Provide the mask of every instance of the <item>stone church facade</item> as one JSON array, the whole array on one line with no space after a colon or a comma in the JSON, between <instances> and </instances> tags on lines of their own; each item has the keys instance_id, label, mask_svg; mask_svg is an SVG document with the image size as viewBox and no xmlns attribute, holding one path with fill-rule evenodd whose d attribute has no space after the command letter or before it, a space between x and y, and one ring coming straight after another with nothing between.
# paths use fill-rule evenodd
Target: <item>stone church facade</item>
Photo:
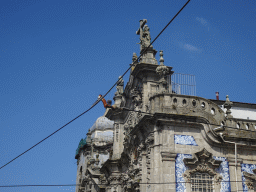
<instances>
[{"instance_id":1,"label":"stone church facade","mask_svg":"<svg viewBox=\"0 0 256 192\"><path fill-rule=\"evenodd\" d=\"M249 104L230 101L228 95L225 101L213 100L195 96L178 94L172 91L170 80L173 73L172 68L164 64L163 51L160 51L159 65L155 57L157 52L150 43L150 32L145 20L140 20L140 29L136 32L140 37L140 45L142 56L138 62L135 53L132 59L134 64L131 69L129 80L124 89L122 78L117 84L117 91L114 97L114 105L106 109L105 114L97 119L95 123L89 130L86 137L80 141L76 154L77 164L77 182L76 192L136 192L187 192L194 191L217 192L246 191L256 191L256 104ZM240 118L238 111L244 114L249 111L251 116L247 118ZM232 116L233 107L236 112L236 117Z\"/></svg>"}]
</instances>

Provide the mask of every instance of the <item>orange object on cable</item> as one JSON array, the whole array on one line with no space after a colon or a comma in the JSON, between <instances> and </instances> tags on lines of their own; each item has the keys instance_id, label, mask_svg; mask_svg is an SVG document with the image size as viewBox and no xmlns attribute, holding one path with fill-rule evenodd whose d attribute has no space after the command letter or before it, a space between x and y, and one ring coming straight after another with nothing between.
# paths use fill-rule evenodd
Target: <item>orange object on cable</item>
<instances>
[{"instance_id":1,"label":"orange object on cable","mask_svg":"<svg viewBox=\"0 0 256 192\"><path fill-rule=\"evenodd\" d=\"M107 108L107 103L104 97L103 99L102 97L101 101L103 102L104 108ZM99 100L102 96L101 93L98 97Z\"/></svg>"},{"instance_id":2,"label":"orange object on cable","mask_svg":"<svg viewBox=\"0 0 256 192\"><path fill-rule=\"evenodd\" d=\"M103 102L104 108L114 108L112 109L116 108L110 105L106 102L105 98L102 98L101 101ZM99 100L102 96L101 93L98 97Z\"/></svg>"}]
</instances>

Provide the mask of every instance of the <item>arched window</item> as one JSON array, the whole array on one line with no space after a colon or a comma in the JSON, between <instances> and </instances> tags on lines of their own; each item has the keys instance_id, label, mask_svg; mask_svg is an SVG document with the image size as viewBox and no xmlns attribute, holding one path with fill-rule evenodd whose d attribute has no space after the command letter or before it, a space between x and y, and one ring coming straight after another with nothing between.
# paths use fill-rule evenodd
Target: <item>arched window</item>
<instances>
[{"instance_id":1,"label":"arched window","mask_svg":"<svg viewBox=\"0 0 256 192\"><path fill-rule=\"evenodd\" d=\"M206 192L213 192L213 176L212 176L207 173L202 173L198 172L191 175L191 191Z\"/></svg>"}]
</instances>

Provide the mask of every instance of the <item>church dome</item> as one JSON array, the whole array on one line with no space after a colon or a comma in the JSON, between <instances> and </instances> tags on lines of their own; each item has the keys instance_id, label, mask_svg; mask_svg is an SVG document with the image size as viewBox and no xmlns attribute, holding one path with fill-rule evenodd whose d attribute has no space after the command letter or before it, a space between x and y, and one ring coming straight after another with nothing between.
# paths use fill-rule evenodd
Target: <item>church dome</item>
<instances>
[{"instance_id":1,"label":"church dome","mask_svg":"<svg viewBox=\"0 0 256 192\"><path fill-rule=\"evenodd\" d=\"M112 121L105 117L101 116L101 118L100 116L89 130L92 132L94 132L96 130L100 130L104 131L102 130L113 129L114 127L114 121Z\"/></svg>"},{"instance_id":2,"label":"church dome","mask_svg":"<svg viewBox=\"0 0 256 192\"><path fill-rule=\"evenodd\" d=\"M94 140L96 142L104 142L106 143L111 142L113 141L113 137L114 121L112 121L105 117L101 116L101 118L100 116L89 130L92 134L91 135L92 140Z\"/></svg>"}]
</instances>

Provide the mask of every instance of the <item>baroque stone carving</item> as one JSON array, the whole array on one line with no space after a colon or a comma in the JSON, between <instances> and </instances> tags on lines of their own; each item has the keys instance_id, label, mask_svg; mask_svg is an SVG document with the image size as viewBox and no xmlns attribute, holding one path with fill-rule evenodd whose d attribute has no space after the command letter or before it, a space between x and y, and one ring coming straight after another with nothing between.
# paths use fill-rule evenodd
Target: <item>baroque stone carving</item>
<instances>
[{"instance_id":1,"label":"baroque stone carving","mask_svg":"<svg viewBox=\"0 0 256 192\"><path fill-rule=\"evenodd\" d=\"M142 119L143 115L140 110L138 113L137 111L137 117L136 121L138 122Z\"/></svg>"},{"instance_id":2,"label":"baroque stone carving","mask_svg":"<svg viewBox=\"0 0 256 192\"><path fill-rule=\"evenodd\" d=\"M117 92L115 93L116 97L118 95L123 95L124 91L123 87L124 85L124 81L122 77L120 75L119 77L119 81L118 79L117 86L116 85Z\"/></svg>"},{"instance_id":3,"label":"baroque stone carving","mask_svg":"<svg viewBox=\"0 0 256 192\"><path fill-rule=\"evenodd\" d=\"M133 53L133 55L132 59L133 63L135 63L139 62L137 60L138 58L136 53ZM136 62L136 61L137 61L138 62Z\"/></svg>"},{"instance_id":4,"label":"baroque stone carving","mask_svg":"<svg viewBox=\"0 0 256 192\"><path fill-rule=\"evenodd\" d=\"M130 113L127 119L125 125L124 123L124 128L125 132L123 133L127 136L124 137L128 136L129 132L130 133L132 129L135 125L135 120L134 122L135 118L135 112L130 112ZM128 138L125 138L126 142Z\"/></svg>"},{"instance_id":5,"label":"baroque stone carving","mask_svg":"<svg viewBox=\"0 0 256 192\"><path fill-rule=\"evenodd\" d=\"M228 118L232 118L233 116L231 114L231 110L230 110L233 104L234 103L230 102L229 97L227 94L226 98L226 102L224 104L224 108L226 108L227 109L226 114L227 119Z\"/></svg>"},{"instance_id":6,"label":"baroque stone carving","mask_svg":"<svg viewBox=\"0 0 256 192\"><path fill-rule=\"evenodd\" d=\"M169 68L168 67L164 65L163 52L161 49L160 54L160 61L159 59L160 63L160 64L156 69L157 74L159 74L161 76L165 76L169 74Z\"/></svg>"},{"instance_id":7,"label":"baroque stone carving","mask_svg":"<svg viewBox=\"0 0 256 192\"><path fill-rule=\"evenodd\" d=\"M152 133L150 133L145 142L148 146L149 145L154 141L154 134Z\"/></svg>"},{"instance_id":8,"label":"baroque stone carving","mask_svg":"<svg viewBox=\"0 0 256 192\"><path fill-rule=\"evenodd\" d=\"M167 90L167 82L166 77L170 72L169 68L168 67L164 65L163 52L164 51L160 51L160 64L156 69L156 73L160 76L159 85L159 91L160 93L168 91Z\"/></svg>"},{"instance_id":9,"label":"baroque stone carving","mask_svg":"<svg viewBox=\"0 0 256 192\"><path fill-rule=\"evenodd\" d=\"M147 22L147 20L145 19L141 20L140 21L140 27L137 31L136 34L139 35L140 35L140 43L138 44L141 44L140 49L142 50L146 48L150 45L151 41L151 35L150 37L149 27L146 25L145 25ZM151 46L152 48L152 45Z\"/></svg>"},{"instance_id":10,"label":"baroque stone carving","mask_svg":"<svg viewBox=\"0 0 256 192\"><path fill-rule=\"evenodd\" d=\"M106 184L104 185L108 184L108 181L105 175L106 174L102 174L99 178L99 180L101 184Z\"/></svg>"},{"instance_id":11,"label":"baroque stone carving","mask_svg":"<svg viewBox=\"0 0 256 192\"><path fill-rule=\"evenodd\" d=\"M241 164L241 170L243 174L242 173L243 187L243 191L251 191L256 190L256 165L252 164Z\"/></svg>"},{"instance_id":12,"label":"baroque stone carving","mask_svg":"<svg viewBox=\"0 0 256 192\"><path fill-rule=\"evenodd\" d=\"M253 190L256 183L256 175L254 174L249 173L244 171L243 174L245 178L245 184L248 188L249 190ZM253 170L255 173L256 169Z\"/></svg>"},{"instance_id":13,"label":"baroque stone carving","mask_svg":"<svg viewBox=\"0 0 256 192\"><path fill-rule=\"evenodd\" d=\"M134 127L134 124L135 112L130 112L129 116L126 123L129 127Z\"/></svg>"},{"instance_id":14,"label":"baroque stone carving","mask_svg":"<svg viewBox=\"0 0 256 192\"><path fill-rule=\"evenodd\" d=\"M130 166L126 173L122 173L121 176L120 181L121 179L122 186L125 192L126 191L131 191L138 192L140 191L139 187L139 183L141 180L141 173L140 175L141 169L139 168L133 169L133 166Z\"/></svg>"},{"instance_id":15,"label":"baroque stone carving","mask_svg":"<svg viewBox=\"0 0 256 192\"><path fill-rule=\"evenodd\" d=\"M189 192L191 187L191 186L189 182L191 181L191 176L196 173L207 173L212 176L213 176L214 179L215 191L218 192L220 191L220 183L223 178L222 177L219 173L216 172L216 170L220 165L223 162L219 160L215 160L212 156L213 155L206 150L207 149L202 149L202 150L194 154L193 158L185 158L183 159L184 163L189 169L184 172L183 175L184 178L186 183L186 187Z\"/></svg>"},{"instance_id":16,"label":"baroque stone carving","mask_svg":"<svg viewBox=\"0 0 256 192\"><path fill-rule=\"evenodd\" d=\"M131 88L130 95L131 99L132 97L132 104L133 108L136 108L141 109L142 107L142 95L141 90L142 92L142 87L140 86L135 86L132 90Z\"/></svg>"}]
</instances>

